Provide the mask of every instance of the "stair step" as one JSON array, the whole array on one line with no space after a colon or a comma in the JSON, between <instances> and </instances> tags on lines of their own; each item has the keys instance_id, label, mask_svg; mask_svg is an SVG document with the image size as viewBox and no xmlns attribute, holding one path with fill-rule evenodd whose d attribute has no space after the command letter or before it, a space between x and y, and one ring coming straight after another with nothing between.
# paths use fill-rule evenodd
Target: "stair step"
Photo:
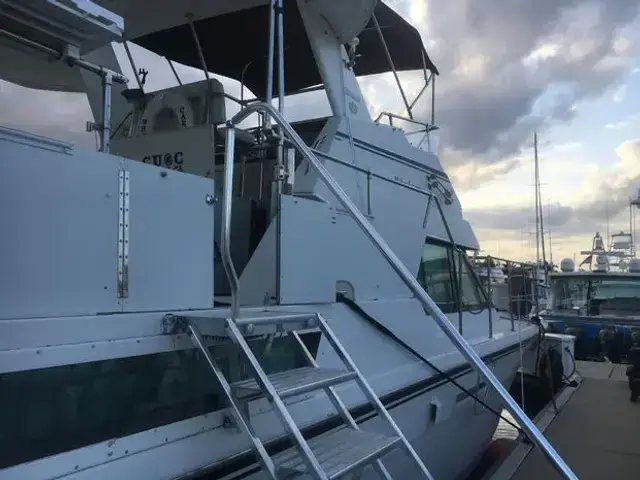
<instances>
[{"instance_id":1,"label":"stair step","mask_svg":"<svg viewBox=\"0 0 640 480\"><path fill-rule=\"evenodd\" d=\"M318 328L317 314L309 313L286 312L271 310L265 310L257 311L243 311L240 316L234 320L235 325L239 328L243 335L256 336ZM228 337L227 323L231 313L225 310L221 310L212 314L194 314L188 317L190 321L195 323L199 331L204 335L218 337Z\"/></svg>"},{"instance_id":2,"label":"stair step","mask_svg":"<svg viewBox=\"0 0 640 480\"><path fill-rule=\"evenodd\" d=\"M358 375L354 372L338 369L308 367L299 368L268 375L269 380L281 398L293 396L317 390L333 385L355 379ZM265 395L254 378L231 384L235 397L241 400L245 400L249 397L259 397Z\"/></svg>"},{"instance_id":3,"label":"stair step","mask_svg":"<svg viewBox=\"0 0 640 480\"><path fill-rule=\"evenodd\" d=\"M238 326L244 326L251 325L255 326L268 325L275 325L294 324L304 322L308 322L310 326L316 326L315 314L303 313L296 313L274 312L265 311L263 312L251 312L236 319L235 321Z\"/></svg>"},{"instance_id":4,"label":"stair step","mask_svg":"<svg viewBox=\"0 0 640 480\"><path fill-rule=\"evenodd\" d=\"M329 479L337 479L383 456L401 442L400 437L386 435L354 429L350 427L343 427L337 430L329 432L308 440L308 444ZM273 457L279 475L285 477L307 473L307 467L295 446Z\"/></svg>"}]
</instances>

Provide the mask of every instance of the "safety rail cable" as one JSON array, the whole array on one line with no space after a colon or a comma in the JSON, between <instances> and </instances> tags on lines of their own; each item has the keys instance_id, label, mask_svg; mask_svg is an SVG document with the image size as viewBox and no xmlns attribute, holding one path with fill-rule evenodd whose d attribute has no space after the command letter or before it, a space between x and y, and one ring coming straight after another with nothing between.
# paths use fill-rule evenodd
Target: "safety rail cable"
<instances>
[{"instance_id":1,"label":"safety rail cable","mask_svg":"<svg viewBox=\"0 0 640 480\"><path fill-rule=\"evenodd\" d=\"M365 234L374 244L392 268L431 316L464 357L487 382L494 388L505 404L507 409L521 426L533 443L540 449L563 478L573 480L578 478L542 434L475 351L467 342L427 293L412 274L354 204L347 194L317 158L293 128L273 106L265 103L260 103L249 106L234 116L227 124L227 147L235 141L235 126L253 113L261 112L267 114L281 127L282 131L294 145L296 149L310 164L331 192L351 215ZM235 319L239 311L238 288L237 278L230 254L230 227L233 168L233 157L227 148L226 157L223 208L223 263L228 275L232 273L232 301Z\"/></svg>"}]
</instances>

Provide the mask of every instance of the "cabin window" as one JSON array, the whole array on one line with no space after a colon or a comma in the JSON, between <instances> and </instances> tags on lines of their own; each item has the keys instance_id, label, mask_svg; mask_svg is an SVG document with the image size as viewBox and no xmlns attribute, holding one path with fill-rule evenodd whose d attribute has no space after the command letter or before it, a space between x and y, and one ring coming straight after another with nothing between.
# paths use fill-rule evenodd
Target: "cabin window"
<instances>
[{"instance_id":1,"label":"cabin window","mask_svg":"<svg viewBox=\"0 0 640 480\"><path fill-rule=\"evenodd\" d=\"M461 263L459 257L449 245L430 242L425 243L418 273L419 282L444 313L452 313L458 311L458 301L463 311L487 307L479 284L465 259Z\"/></svg>"},{"instance_id":2,"label":"cabin window","mask_svg":"<svg viewBox=\"0 0 640 480\"><path fill-rule=\"evenodd\" d=\"M192 349L48 368L0 374L0 469L104 441L129 435L225 408L225 399L220 386L199 350ZM250 346L268 374L306 365L306 359L292 336L275 337L269 356L263 357L266 343L263 339L250 341ZM210 350L230 382L247 378L247 366L234 345L213 345ZM317 350L321 334L314 332L300 336L313 355Z\"/></svg>"}]
</instances>

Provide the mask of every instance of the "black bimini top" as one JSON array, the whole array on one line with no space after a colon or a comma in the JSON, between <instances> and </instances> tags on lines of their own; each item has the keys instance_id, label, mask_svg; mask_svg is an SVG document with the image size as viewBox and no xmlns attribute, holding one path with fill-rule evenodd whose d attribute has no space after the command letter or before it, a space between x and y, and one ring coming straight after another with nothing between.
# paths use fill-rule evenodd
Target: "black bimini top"
<instances>
[{"instance_id":1,"label":"black bimini top","mask_svg":"<svg viewBox=\"0 0 640 480\"><path fill-rule=\"evenodd\" d=\"M269 5L263 5L215 17L195 21L194 25L202 47L208 69L217 74L240 81L257 96L263 96L266 91L269 15ZM321 78L296 2L284 2L284 18L285 93L290 94L322 83ZM374 10L397 71L419 70L424 67L435 74L439 73L425 51L419 32L390 8L381 2ZM198 52L188 24L183 24L169 29L147 34L131 40L135 43L170 60L192 67L201 68ZM361 76L383 73L391 70L378 33L371 20L359 35L358 57L354 68L356 75Z\"/></svg>"}]
</instances>

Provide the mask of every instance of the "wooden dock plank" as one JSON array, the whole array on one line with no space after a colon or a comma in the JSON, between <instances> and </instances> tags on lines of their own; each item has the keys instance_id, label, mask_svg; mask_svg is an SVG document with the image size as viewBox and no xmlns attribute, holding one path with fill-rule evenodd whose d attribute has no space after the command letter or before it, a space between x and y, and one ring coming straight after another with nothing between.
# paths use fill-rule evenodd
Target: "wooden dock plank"
<instances>
[{"instance_id":1,"label":"wooden dock plank","mask_svg":"<svg viewBox=\"0 0 640 480\"><path fill-rule=\"evenodd\" d=\"M610 478L618 480L637 480L640 476L640 443L638 439L640 423L640 404L632 404L629 399L629 390L622 372L616 371L617 364L593 364L585 369L583 364L577 368L585 377L581 384L546 430L545 435L581 480ZM560 475L555 472L550 464L539 451L534 450L524 460L513 476L513 480L561 479Z\"/></svg>"}]
</instances>

